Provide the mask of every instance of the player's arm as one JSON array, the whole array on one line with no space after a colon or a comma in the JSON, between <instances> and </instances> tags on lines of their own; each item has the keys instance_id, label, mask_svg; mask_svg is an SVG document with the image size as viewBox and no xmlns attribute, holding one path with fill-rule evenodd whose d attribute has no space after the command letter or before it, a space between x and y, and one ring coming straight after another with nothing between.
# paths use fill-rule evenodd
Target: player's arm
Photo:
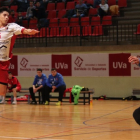
<instances>
[{"instance_id":1,"label":"player's arm","mask_svg":"<svg viewBox=\"0 0 140 140\"><path fill-rule=\"evenodd\" d=\"M27 28L23 29L23 34L31 35L35 35L36 34L40 32L34 29L25 29Z\"/></svg>"}]
</instances>

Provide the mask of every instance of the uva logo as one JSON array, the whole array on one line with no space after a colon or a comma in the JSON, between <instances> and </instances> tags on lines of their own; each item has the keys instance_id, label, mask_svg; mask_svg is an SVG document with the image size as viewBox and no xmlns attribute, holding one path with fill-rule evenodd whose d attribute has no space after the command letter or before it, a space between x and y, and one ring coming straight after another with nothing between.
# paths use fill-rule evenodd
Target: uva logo
<instances>
[{"instance_id":1,"label":"uva logo","mask_svg":"<svg viewBox=\"0 0 140 140\"><path fill-rule=\"evenodd\" d=\"M120 68L125 69L127 68L127 64L123 62L113 62L113 68L115 69L119 68L122 69Z\"/></svg>"},{"instance_id":2,"label":"uva logo","mask_svg":"<svg viewBox=\"0 0 140 140\"><path fill-rule=\"evenodd\" d=\"M10 62L9 69L15 69L15 68L14 64L11 64Z\"/></svg>"},{"instance_id":3,"label":"uva logo","mask_svg":"<svg viewBox=\"0 0 140 140\"><path fill-rule=\"evenodd\" d=\"M68 64L67 64L63 62L64 63L59 62L57 63L55 63L55 68L57 69L61 68L62 69L68 69Z\"/></svg>"},{"instance_id":4,"label":"uva logo","mask_svg":"<svg viewBox=\"0 0 140 140\"><path fill-rule=\"evenodd\" d=\"M22 66L26 68L27 64L28 64L28 60L26 58L22 58L22 59L20 63Z\"/></svg>"}]
</instances>

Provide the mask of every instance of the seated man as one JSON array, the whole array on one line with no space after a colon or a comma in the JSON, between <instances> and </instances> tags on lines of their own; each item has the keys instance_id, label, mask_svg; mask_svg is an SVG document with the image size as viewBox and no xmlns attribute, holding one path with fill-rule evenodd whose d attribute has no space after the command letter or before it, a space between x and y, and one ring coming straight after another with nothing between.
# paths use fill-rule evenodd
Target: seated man
<instances>
[{"instance_id":1,"label":"seated man","mask_svg":"<svg viewBox=\"0 0 140 140\"><path fill-rule=\"evenodd\" d=\"M108 13L109 8L108 4L106 4L105 0L101 0L101 4L99 5L98 14L101 18L104 16L106 16Z\"/></svg>"},{"instance_id":2,"label":"seated man","mask_svg":"<svg viewBox=\"0 0 140 140\"><path fill-rule=\"evenodd\" d=\"M42 6L40 2L37 2L36 4L36 8L32 9L33 13L33 17L37 18L38 20L38 21L43 18L46 18L46 15L44 6Z\"/></svg>"},{"instance_id":3,"label":"seated man","mask_svg":"<svg viewBox=\"0 0 140 140\"><path fill-rule=\"evenodd\" d=\"M35 8L33 1L30 1L30 5L27 10L26 19L28 19L28 22L32 17L33 19L33 13L32 9L36 9Z\"/></svg>"},{"instance_id":4,"label":"seated man","mask_svg":"<svg viewBox=\"0 0 140 140\"><path fill-rule=\"evenodd\" d=\"M50 100L49 99L50 95L49 97L50 92L59 92L58 103L55 104L57 105L61 105L62 100L64 91L65 91L66 87L65 83L61 74L59 72L58 74L55 68L52 68L51 71L51 73L48 78L46 89L46 101L45 105L48 105Z\"/></svg>"},{"instance_id":5,"label":"seated man","mask_svg":"<svg viewBox=\"0 0 140 140\"><path fill-rule=\"evenodd\" d=\"M38 68L40 69L37 69L37 75L36 75L33 83L33 87L30 87L29 90L32 100L31 104L37 104L35 97L35 93L40 90L42 94L42 103L45 103L45 86L47 82L47 78L45 74L42 73L42 69Z\"/></svg>"},{"instance_id":6,"label":"seated man","mask_svg":"<svg viewBox=\"0 0 140 140\"><path fill-rule=\"evenodd\" d=\"M71 17L80 17L78 16L82 17L86 16L87 12L87 5L83 3L83 0L79 0L79 5L78 3L75 7L75 14Z\"/></svg>"},{"instance_id":7,"label":"seated man","mask_svg":"<svg viewBox=\"0 0 140 140\"><path fill-rule=\"evenodd\" d=\"M17 91L18 93L21 89L21 86L17 78L13 76L11 72L9 70L8 75L8 81L7 92L13 92L14 98L14 102L13 100L12 104L17 104L16 98L17 96ZM5 97L3 96L1 103L0 101L1 104L5 102Z\"/></svg>"},{"instance_id":8,"label":"seated man","mask_svg":"<svg viewBox=\"0 0 140 140\"><path fill-rule=\"evenodd\" d=\"M9 17L9 21L7 22L11 23L15 22L17 17L15 15L15 11L13 10L12 9Z\"/></svg>"},{"instance_id":9,"label":"seated man","mask_svg":"<svg viewBox=\"0 0 140 140\"><path fill-rule=\"evenodd\" d=\"M23 17L21 12L18 12L18 17L17 15L16 23L21 26L22 26L22 22L24 19L24 17Z\"/></svg>"}]
</instances>

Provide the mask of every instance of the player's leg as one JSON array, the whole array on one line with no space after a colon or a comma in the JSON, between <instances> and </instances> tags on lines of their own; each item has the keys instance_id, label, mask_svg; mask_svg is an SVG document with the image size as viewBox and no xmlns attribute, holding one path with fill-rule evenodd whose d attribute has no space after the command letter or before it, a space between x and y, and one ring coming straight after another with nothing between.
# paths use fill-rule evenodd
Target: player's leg
<instances>
[{"instance_id":1,"label":"player's leg","mask_svg":"<svg viewBox=\"0 0 140 140\"><path fill-rule=\"evenodd\" d=\"M59 93L58 102L56 104L57 106L61 105L64 92L66 90L66 86L61 86L59 87L54 91L58 91Z\"/></svg>"},{"instance_id":2,"label":"player's leg","mask_svg":"<svg viewBox=\"0 0 140 140\"><path fill-rule=\"evenodd\" d=\"M20 92L21 88L22 87L15 87L17 88L13 88L13 92L14 100L12 104L17 104L17 92Z\"/></svg>"},{"instance_id":3,"label":"player's leg","mask_svg":"<svg viewBox=\"0 0 140 140\"><path fill-rule=\"evenodd\" d=\"M2 99L0 103L1 104L5 103L5 97L7 89L7 84L5 83L1 83L0 81L0 95L2 98Z\"/></svg>"},{"instance_id":4,"label":"player's leg","mask_svg":"<svg viewBox=\"0 0 140 140\"><path fill-rule=\"evenodd\" d=\"M13 104L17 104L17 99L16 101L17 93L17 88L13 88L12 91L13 89L13 93L14 99L12 103Z\"/></svg>"},{"instance_id":5,"label":"player's leg","mask_svg":"<svg viewBox=\"0 0 140 140\"><path fill-rule=\"evenodd\" d=\"M31 104L37 104L37 102L35 97L35 93L33 91L33 87L30 87L29 90L32 100Z\"/></svg>"}]
</instances>

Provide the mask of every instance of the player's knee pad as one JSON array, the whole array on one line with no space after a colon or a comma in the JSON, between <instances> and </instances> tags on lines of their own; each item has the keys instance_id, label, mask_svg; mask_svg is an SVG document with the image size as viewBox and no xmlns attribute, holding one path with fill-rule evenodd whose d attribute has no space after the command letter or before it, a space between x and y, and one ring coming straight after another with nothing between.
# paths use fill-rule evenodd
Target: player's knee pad
<instances>
[{"instance_id":1,"label":"player's knee pad","mask_svg":"<svg viewBox=\"0 0 140 140\"><path fill-rule=\"evenodd\" d=\"M133 117L137 123L138 124L140 125L140 107L136 109L133 113Z\"/></svg>"}]
</instances>

